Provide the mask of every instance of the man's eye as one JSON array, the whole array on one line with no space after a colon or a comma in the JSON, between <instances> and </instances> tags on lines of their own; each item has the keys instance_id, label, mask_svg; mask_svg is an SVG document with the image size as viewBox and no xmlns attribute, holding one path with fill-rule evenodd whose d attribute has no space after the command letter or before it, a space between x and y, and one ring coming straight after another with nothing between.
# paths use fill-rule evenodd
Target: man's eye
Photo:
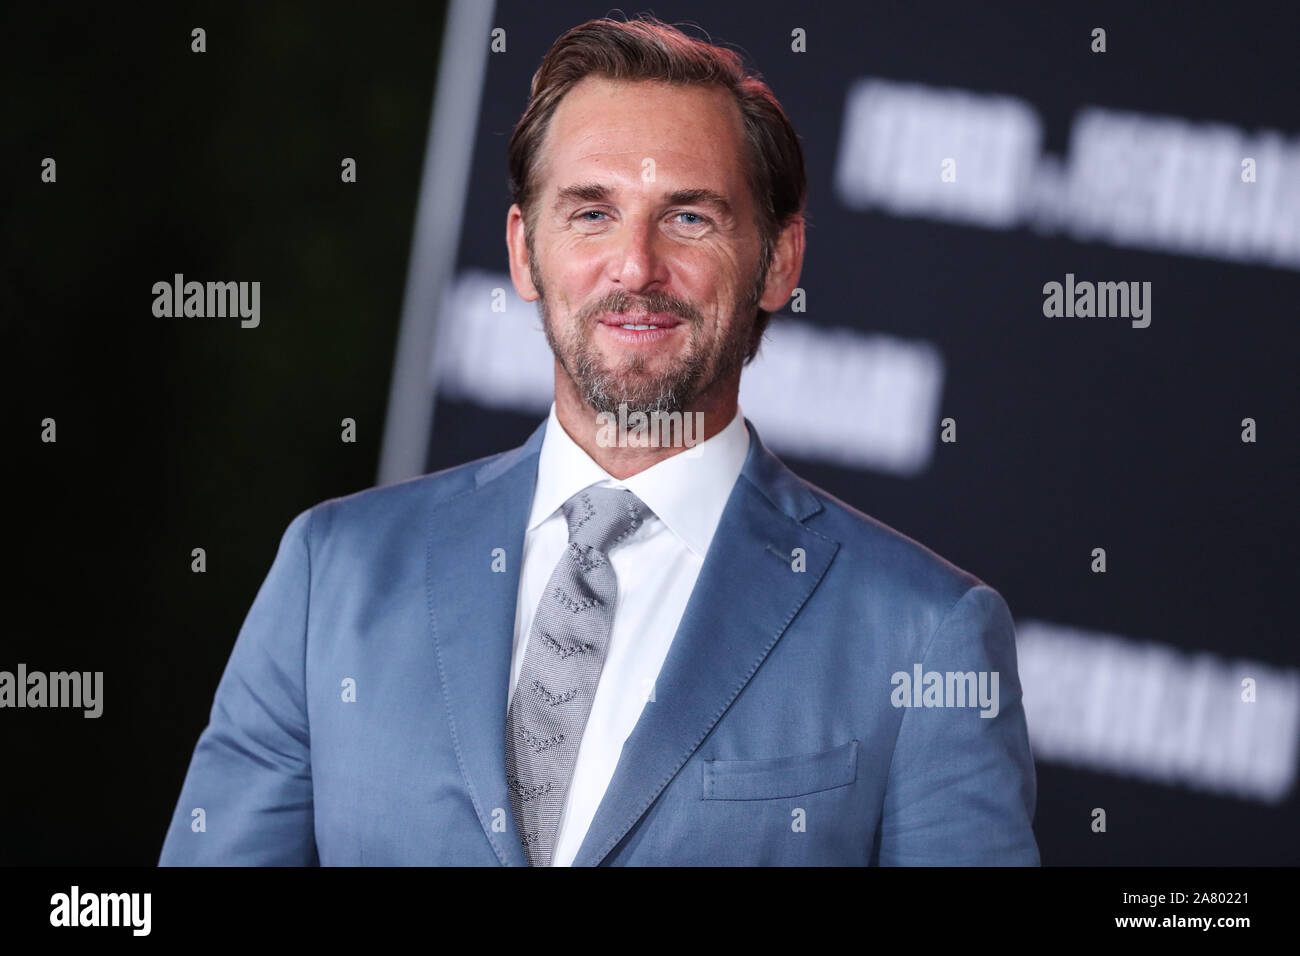
<instances>
[{"instance_id":1,"label":"man's eye","mask_svg":"<svg viewBox=\"0 0 1300 956\"><path fill-rule=\"evenodd\" d=\"M682 216L691 217L690 221L681 223L687 225L698 225L707 224L709 220L699 214L686 211L673 214L675 216ZM587 210L577 214L575 218L585 222L598 222L599 220L587 217L602 216L608 215L600 210Z\"/></svg>"}]
</instances>

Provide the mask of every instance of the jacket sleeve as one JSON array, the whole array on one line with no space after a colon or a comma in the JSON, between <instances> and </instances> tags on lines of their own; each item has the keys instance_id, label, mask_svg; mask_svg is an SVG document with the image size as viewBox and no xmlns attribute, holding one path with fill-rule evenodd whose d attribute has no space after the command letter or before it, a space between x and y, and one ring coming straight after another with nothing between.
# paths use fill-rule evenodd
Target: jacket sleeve
<instances>
[{"instance_id":1,"label":"jacket sleeve","mask_svg":"<svg viewBox=\"0 0 1300 956\"><path fill-rule=\"evenodd\" d=\"M215 694L208 724L199 737L162 849L159 865L316 865L309 726L306 706L305 647L310 594L310 539L312 511L308 509L293 519L282 537L276 557L249 610Z\"/></svg>"},{"instance_id":2,"label":"jacket sleeve","mask_svg":"<svg viewBox=\"0 0 1300 956\"><path fill-rule=\"evenodd\" d=\"M991 706L908 707L904 712L892 759L879 830L878 861L881 865L1039 865L1040 858L1032 827L1036 798L1036 781L1017 670L1014 624L1005 602L996 590L980 583L968 590L946 614L924 654L922 673L986 673L986 689L993 691L992 672L997 674L996 693L989 693Z\"/></svg>"}]
</instances>

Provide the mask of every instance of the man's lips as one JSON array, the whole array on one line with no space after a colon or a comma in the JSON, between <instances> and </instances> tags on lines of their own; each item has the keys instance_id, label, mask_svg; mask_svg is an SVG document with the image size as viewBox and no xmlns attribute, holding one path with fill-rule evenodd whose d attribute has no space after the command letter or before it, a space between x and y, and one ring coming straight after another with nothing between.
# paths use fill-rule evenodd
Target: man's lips
<instances>
[{"instance_id":1,"label":"man's lips","mask_svg":"<svg viewBox=\"0 0 1300 956\"><path fill-rule=\"evenodd\" d=\"M651 326L661 329L669 329L681 324L681 320L675 316L664 314L640 314L628 312L607 314L600 319L599 323L606 326L620 328L627 326L639 327L644 326Z\"/></svg>"},{"instance_id":2,"label":"man's lips","mask_svg":"<svg viewBox=\"0 0 1300 956\"><path fill-rule=\"evenodd\" d=\"M673 334L673 330L681 324L681 320L674 316L663 314L637 314L629 312L625 313L608 314L599 319L599 324L605 335L616 342L625 345L651 345Z\"/></svg>"}]
</instances>

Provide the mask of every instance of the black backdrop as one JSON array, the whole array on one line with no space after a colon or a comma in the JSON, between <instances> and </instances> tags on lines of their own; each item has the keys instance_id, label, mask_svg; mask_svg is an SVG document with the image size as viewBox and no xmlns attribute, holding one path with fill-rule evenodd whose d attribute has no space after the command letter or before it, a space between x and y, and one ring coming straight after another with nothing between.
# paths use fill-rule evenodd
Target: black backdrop
<instances>
[{"instance_id":1,"label":"black backdrop","mask_svg":"<svg viewBox=\"0 0 1300 956\"><path fill-rule=\"evenodd\" d=\"M9 496L14 552L0 667L105 672L105 716L90 721L73 712L1 711L3 863L153 863L229 648L289 518L315 502L374 484L442 24L439 5L407 3L376 10L339 4L298 11L258 4L81 12L47 7L7 11L4 32L14 123L6 124L3 304L12 411L4 426L17 490ZM849 202L836 186L850 85L864 78L1022 100L1041 122L1040 153L1062 157L1077 149L1072 126L1087 107L1282 132L1293 152L1299 127L1294 9L1090 6L1083 12L1024 2L993 11L946 4L751 4L655 4L661 19L693 21L740 48L771 84L803 137L811 183L805 313L776 321L924 344L943 360L925 461L908 473L784 453L799 474L927 545L1000 589L1026 636L1041 622L1115 640L1270 675L1260 689L1293 701L1297 653L1290 602L1296 578L1296 307L1300 286L1293 244L1289 262L1123 245L1020 223L1001 229ZM1106 769L1104 757L1039 760L1037 832L1045 864L1294 863L1300 858L1293 719L1265 729L1282 747L1280 796L1231 791L1194 769L1163 783L1150 768ZM502 2L495 15L508 47L489 59L456 270L504 271L505 145L541 53L566 27L610 10L597 4ZM440 468L517 444L540 420L534 406L495 402L463 385L440 390L426 467ZM263 282L263 324L155 318L149 287L174 275ZM1152 282L1153 323L1043 317L1042 284L1065 277ZM358 183L339 185L339 157L359 157ZM957 444L935 441L941 416L958 421ZM190 29L207 26L209 52L190 54ZM43 157L59 159L57 185L39 181ZM341 417L358 420L358 442L339 443ZM190 549L207 548L209 572L190 573ZM58 444L38 441L45 417L58 420ZM1107 549L1107 573L1090 572L1092 548ZM1242 418L1258 420L1258 442L1240 441ZM451 344L456 316L441 315L439 342ZM1089 51L1095 26L1107 29L1107 53ZM873 409L814 408L831 421ZM791 52L793 28L806 30L807 53ZM1294 184L1273 209L1296 214ZM1089 828L1096 807L1108 811L1105 834ZM1039 642L1036 661L1068 667Z\"/></svg>"},{"instance_id":2,"label":"black backdrop","mask_svg":"<svg viewBox=\"0 0 1300 956\"><path fill-rule=\"evenodd\" d=\"M1121 246L1027 224L1000 229L848 205L836 190L849 87L862 78L1020 99L1040 117L1042 154L1071 155L1073 122L1088 107L1283 132L1298 149L1300 69L1290 48L1300 16L1138 5L1063 9L1053 4L800 4L655 4L658 18L697 25L742 53L774 89L803 140L810 181L808 246L802 280L808 311L783 320L932 343L946 369L932 435L946 416L957 421L957 443L936 442L928 466L906 475L782 454L801 476L920 541L1000 590L1026 636L1038 622L1082 632L1085 651L1107 634L1136 654L1176 651L1164 677L1123 674L1131 661L1091 665L1101 684L1134 679L1133 695L1156 694L1174 724L1226 712L1193 697L1194 652L1279 667L1273 683L1294 707L1297 650L1291 611L1297 581L1296 434L1300 242L1289 240L1287 265L1231 260L1231 242L1215 257ZM1186 773L1166 781L1141 752L1125 758L1122 728L1085 760L1040 760L1036 831L1046 864L1296 863L1300 858L1295 784L1266 800L1213 780L1212 756L1185 756ZM531 4L506 0L493 21L506 31L506 51L490 56L458 263L460 274L499 273L485 284L508 289L503 238L506 142L525 104L530 74L555 36L608 8L592 3ZM522 442L545 410L509 407L503 373L473 382L449 369L457 388L437 403L427 468L437 469ZM1152 323L1139 329L1123 318L1045 318L1043 285L1071 274L1093 281L1150 281ZM822 366L812 363L769 380L808 417L889 414L870 407L826 407L803 395ZM1284 706L1282 726L1255 727L1255 736L1275 737L1283 777L1294 779L1296 711ZM500 321L483 307L467 317L461 297L442 318L444 347L463 325ZM1032 704L1025 654L1048 672L1072 663L1041 644L1021 649L1027 708ZM1035 738L1034 709L1028 710L1034 751L1069 745L1069 725L1051 742ZM1285 212L1300 226L1300 200L1294 186L1281 188ZM1116 171L1151 178L1180 176L1178 166ZM1241 442L1244 417L1257 419L1259 440ZM1092 29L1106 29L1107 52L1092 53ZM1094 547L1106 549L1107 572L1091 572ZM806 53L791 51L794 28L806 30ZM1093 809L1106 810L1106 833L1092 831ZM1042 693L1071 692L1068 673ZM1217 684L1226 695L1238 684L1232 671ZM511 308L536 314L510 292ZM1225 173L1240 185L1236 157Z\"/></svg>"}]
</instances>

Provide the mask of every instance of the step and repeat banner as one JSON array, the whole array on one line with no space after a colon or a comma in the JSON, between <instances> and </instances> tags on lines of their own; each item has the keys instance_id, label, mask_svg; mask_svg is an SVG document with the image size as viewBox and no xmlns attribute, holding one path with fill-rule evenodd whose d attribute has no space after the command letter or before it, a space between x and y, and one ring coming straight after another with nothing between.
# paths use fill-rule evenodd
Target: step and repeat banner
<instances>
[{"instance_id":1,"label":"step and repeat banner","mask_svg":"<svg viewBox=\"0 0 1300 956\"><path fill-rule=\"evenodd\" d=\"M807 251L797 294L774 319L758 359L742 374L741 407L771 448L803 478L926 545L998 589L1015 615L1020 674L1039 787L1036 829L1045 864L1243 864L1300 862L1297 774L1300 674L1293 605L1297 589L1297 357L1300 341L1300 116L1292 44L1300 18L1115 6L1061 11L1053 5L801 4L757 1L655 5L658 18L738 51L771 87L802 138L809 179ZM611 11L592 3L503 1L494 6L486 55L471 59L453 107L442 89L430 149L456 151L436 135L450 108L471 114L461 213L433 314L434 334L398 360L430 377L433 415L406 444L427 448L420 468L433 471L520 444L545 416L553 394L552 363L536 306L516 297L506 266L507 144L544 51L568 28ZM437 242L434 217L420 217L412 263ZM448 188L426 170L425 194Z\"/></svg>"}]
</instances>

